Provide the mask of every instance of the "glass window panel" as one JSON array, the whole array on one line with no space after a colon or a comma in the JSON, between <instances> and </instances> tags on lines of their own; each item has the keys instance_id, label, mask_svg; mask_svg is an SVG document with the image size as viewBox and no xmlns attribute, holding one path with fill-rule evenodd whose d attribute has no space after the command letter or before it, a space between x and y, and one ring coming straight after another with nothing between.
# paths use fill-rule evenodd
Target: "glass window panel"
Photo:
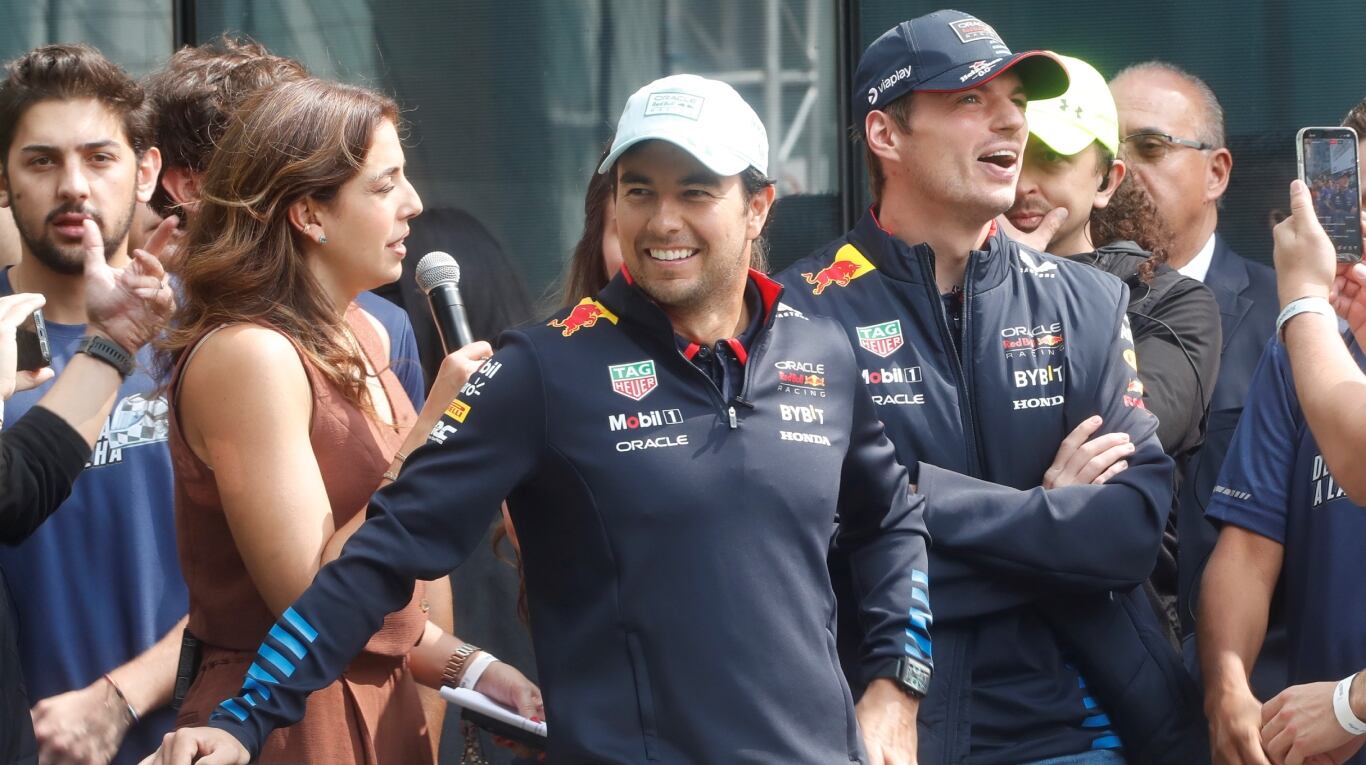
<instances>
[{"instance_id":1,"label":"glass window panel","mask_svg":"<svg viewBox=\"0 0 1366 765\"><path fill-rule=\"evenodd\" d=\"M1227 141L1235 163L1220 214L1219 231L1241 255L1271 264L1271 214L1288 206L1288 184L1296 175L1295 132L1304 125L1335 125L1364 95L1360 84L1366 80L1366 59L1353 54L1360 46L1360 31L1366 23L1366 4L1349 0L1331 0L1313 5L1313 11L1275 0L1211 0L1196 7L1184 3L1099 4L1086 0L1055 0L1045 5L997 0L980 0L955 7L977 15L996 29L1014 51L1043 47L1087 60L1109 78L1127 65L1158 58L1173 63L1206 80L1224 107ZM892 25L944 6L920 1L863 0L859 4L860 50Z\"/></svg>"},{"instance_id":2,"label":"glass window panel","mask_svg":"<svg viewBox=\"0 0 1366 765\"><path fill-rule=\"evenodd\" d=\"M101 50L106 57L122 66L135 77L140 77L153 69L171 53L173 41L172 24L172 0L4 0L0 5L0 60L8 61L40 45L59 42L85 42Z\"/></svg>"},{"instance_id":3,"label":"glass window panel","mask_svg":"<svg viewBox=\"0 0 1366 765\"><path fill-rule=\"evenodd\" d=\"M301 59L316 74L371 85L394 95L407 111L410 172L428 208L453 207L469 211L489 228L523 272L535 296L553 285L582 229L583 193L627 96L643 84L667 73L692 72L730 81L756 109L771 131L771 172L778 180L780 196L802 196L788 216L803 242L785 247L775 260L786 263L838 233L839 157L835 72L835 5L824 0L762 0L753 3L614 0L525 0L521 2L413 0L404 4L404 13L384 13L370 0L200 0L196 5L197 36L201 41L227 29L249 34L277 52Z\"/></svg>"}]
</instances>

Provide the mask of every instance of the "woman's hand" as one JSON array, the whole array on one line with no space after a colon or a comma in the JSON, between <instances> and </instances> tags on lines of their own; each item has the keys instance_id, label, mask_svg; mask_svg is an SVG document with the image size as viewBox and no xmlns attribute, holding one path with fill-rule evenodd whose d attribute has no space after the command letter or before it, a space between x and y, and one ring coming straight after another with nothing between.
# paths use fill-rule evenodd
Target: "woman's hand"
<instances>
[{"instance_id":1,"label":"woman's hand","mask_svg":"<svg viewBox=\"0 0 1366 765\"><path fill-rule=\"evenodd\" d=\"M484 341L475 341L446 356L440 365L437 376L428 395L428 401L424 410L435 407L438 412L444 410L460 393L462 388L468 380L494 353L490 344Z\"/></svg>"},{"instance_id":2,"label":"woman's hand","mask_svg":"<svg viewBox=\"0 0 1366 765\"><path fill-rule=\"evenodd\" d=\"M539 688L514 667L501 661L495 661L483 672L475 686L475 690L496 702L513 709L522 716L537 722L545 720L544 705ZM494 740L500 746L510 749L519 757L526 759L544 759L544 755L513 741L495 736Z\"/></svg>"},{"instance_id":3,"label":"woman's hand","mask_svg":"<svg viewBox=\"0 0 1366 765\"><path fill-rule=\"evenodd\" d=\"M443 359L422 411L401 450L404 454L408 454L426 442L428 436L452 401L462 394L462 390L471 376L494 354L489 342L477 341L467 345L448 355Z\"/></svg>"}]
</instances>

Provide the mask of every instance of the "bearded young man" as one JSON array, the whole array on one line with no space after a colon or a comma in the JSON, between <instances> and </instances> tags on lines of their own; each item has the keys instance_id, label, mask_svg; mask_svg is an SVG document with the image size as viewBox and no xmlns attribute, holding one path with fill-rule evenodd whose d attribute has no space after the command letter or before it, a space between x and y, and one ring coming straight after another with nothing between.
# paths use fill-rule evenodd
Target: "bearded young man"
<instances>
[{"instance_id":1,"label":"bearded young man","mask_svg":"<svg viewBox=\"0 0 1366 765\"><path fill-rule=\"evenodd\" d=\"M41 47L10 63L0 87L0 154L4 169L0 203L12 212L21 238L22 262L0 275L0 293L43 293L53 369L59 372L75 353L88 353L116 364L125 378L113 410L82 475L55 516L19 546L0 550L0 568L11 583L18 620L18 646L33 706L34 725L42 762L133 763L171 727L170 701L187 595L177 562L172 515L172 471L167 444L167 405L147 371L151 352L101 342L87 331L84 234L88 220L96 223L110 267L122 268L129 263L128 237L136 209L150 198L160 164L141 87L92 48L76 44ZM5 406L12 418L36 404L49 385L16 394Z\"/></svg>"}]
</instances>

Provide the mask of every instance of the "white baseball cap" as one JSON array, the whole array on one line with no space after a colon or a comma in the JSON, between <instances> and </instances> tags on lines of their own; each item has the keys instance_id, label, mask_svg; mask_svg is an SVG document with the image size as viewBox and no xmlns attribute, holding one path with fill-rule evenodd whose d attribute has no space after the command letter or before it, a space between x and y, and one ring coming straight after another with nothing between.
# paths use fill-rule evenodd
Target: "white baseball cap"
<instances>
[{"instance_id":1,"label":"white baseball cap","mask_svg":"<svg viewBox=\"0 0 1366 765\"><path fill-rule=\"evenodd\" d=\"M761 173L767 174L769 147L765 128L756 113L729 84L694 75L680 74L661 78L641 88L630 97L619 121L611 151L598 168L598 174L606 173L624 153L637 144L650 140L662 140L678 145L719 176L737 175L752 165Z\"/></svg>"}]
</instances>

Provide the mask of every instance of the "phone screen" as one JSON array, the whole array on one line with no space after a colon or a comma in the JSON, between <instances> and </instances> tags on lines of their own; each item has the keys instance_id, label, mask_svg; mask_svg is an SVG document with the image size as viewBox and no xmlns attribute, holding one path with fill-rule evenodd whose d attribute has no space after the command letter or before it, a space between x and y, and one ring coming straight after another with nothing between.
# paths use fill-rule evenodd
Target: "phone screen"
<instances>
[{"instance_id":1,"label":"phone screen","mask_svg":"<svg viewBox=\"0 0 1366 765\"><path fill-rule=\"evenodd\" d=\"M1358 147L1356 137L1351 130L1339 128L1314 128L1303 131L1301 136L1302 180L1308 187L1313 198L1316 215L1333 243L1340 261L1355 262L1362 259L1363 251L1361 228L1361 198L1358 170Z\"/></svg>"},{"instance_id":2,"label":"phone screen","mask_svg":"<svg viewBox=\"0 0 1366 765\"><path fill-rule=\"evenodd\" d=\"M35 371L49 365L51 360L46 328L40 308L24 320L16 329L17 362L16 369L26 371Z\"/></svg>"}]
</instances>

